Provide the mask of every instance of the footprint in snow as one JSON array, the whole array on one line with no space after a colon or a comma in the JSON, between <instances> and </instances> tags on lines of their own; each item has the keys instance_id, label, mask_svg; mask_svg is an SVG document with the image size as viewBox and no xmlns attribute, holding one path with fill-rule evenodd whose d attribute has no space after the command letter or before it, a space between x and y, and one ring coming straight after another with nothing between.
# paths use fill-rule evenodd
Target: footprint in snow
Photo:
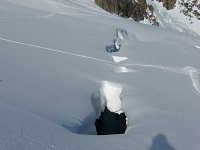
<instances>
[{"instance_id":1,"label":"footprint in snow","mask_svg":"<svg viewBox=\"0 0 200 150\"><path fill-rule=\"evenodd\" d=\"M106 51L111 53L116 52L118 52L120 49L122 45L122 41L125 39L128 39L128 32L126 30L119 28L117 29L116 30L116 37L113 41L113 45L107 45L106 47Z\"/></svg>"}]
</instances>

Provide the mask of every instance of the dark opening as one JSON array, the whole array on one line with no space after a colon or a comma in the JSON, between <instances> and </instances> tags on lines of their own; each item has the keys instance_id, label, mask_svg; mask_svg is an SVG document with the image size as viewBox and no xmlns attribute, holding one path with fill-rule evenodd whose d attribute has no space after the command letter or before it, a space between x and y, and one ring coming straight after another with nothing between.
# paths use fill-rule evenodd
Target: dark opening
<instances>
[{"instance_id":1,"label":"dark opening","mask_svg":"<svg viewBox=\"0 0 200 150\"><path fill-rule=\"evenodd\" d=\"M101 114L100 118L96 120L95 124L97 133L97 135L101 135L116 134L124 134L127 127L126 122L126 118L125 113L122 113L120 114L109 111L109 110L106 106L105 109Z\"/></svg>"}]
</instances>

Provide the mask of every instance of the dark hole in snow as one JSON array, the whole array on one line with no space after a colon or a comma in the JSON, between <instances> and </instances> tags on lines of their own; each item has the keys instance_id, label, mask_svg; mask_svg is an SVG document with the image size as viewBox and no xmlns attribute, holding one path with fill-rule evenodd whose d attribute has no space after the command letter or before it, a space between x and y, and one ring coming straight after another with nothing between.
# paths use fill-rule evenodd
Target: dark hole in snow
<instances>
[{"instance_id":1,"label":"dark hole in snow","mask_svg":"<svg viewBox=\"0 0 200 150\"><path fill-rule=\"evenodd\" d=\"M101 135L116 134L124 134L127 127L126 122L126 118L125 113L122 113L120 114L109 111L109 110L106 106L105 109L101 114L100 118L96 120L95 124L97 133L97 135Z\"/></svg>"}]
</instances>

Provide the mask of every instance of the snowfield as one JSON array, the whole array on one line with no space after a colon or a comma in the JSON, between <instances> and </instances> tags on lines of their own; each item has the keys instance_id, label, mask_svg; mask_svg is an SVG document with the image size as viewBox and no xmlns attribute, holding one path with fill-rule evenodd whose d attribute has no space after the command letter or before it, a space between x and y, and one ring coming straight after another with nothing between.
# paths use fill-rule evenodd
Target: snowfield
<instances>
[{"instance_id":1,"label":"snowfield","mask_svg":"<svg viewBox=\"0 0 200 150\"><path fill-rule=\"evenodd\" d=\"M181 33L168 29L164 29L138 23L112 15L97 7L92 0L0 0L0 150L105 150L200 150L200 144L200 46L200 37ZM107 103L109 110L120 113L124 111L128 119L126 133L122 135L109 135L103 136L97 135L94 123ZM112 45L120 48L118 52L106 52L106 45ZM121 42L115 43L116 39Z\"/></svg>"}]
</instances>

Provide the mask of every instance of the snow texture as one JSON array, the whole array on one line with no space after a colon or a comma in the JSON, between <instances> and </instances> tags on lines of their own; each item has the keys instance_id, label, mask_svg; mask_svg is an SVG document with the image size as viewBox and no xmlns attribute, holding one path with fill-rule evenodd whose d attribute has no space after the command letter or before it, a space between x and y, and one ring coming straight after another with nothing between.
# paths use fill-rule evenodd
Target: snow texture
<instances>
[{"instance_id":1,"label":"snow texture","mask_svg":"<svg viewBox=\"0 0 200 150\"><path fill-rule=\"evenodd\" d=\"M112 149L137 150L154 150L158 147L163 150L199 150L200 146L200 97L200 52L199 48L200 38L187 32L183 33L176 32L170 28L165 29L142 24L110 14L96 6L92 0L0 0L0 121L0 150L25 150L29 149L38 150L61 150L65 149L74 150L108 150ZM97 136L94 123L100 114L101 110L106 103L111 111L117 112L122 111L127 115L127 129L124 135ZM120 47L119 51L112 53L106 52L106 46L116 38L121 41L115 45ZM181 25L180 29L185 30ZM193 30L196 36L198 33Z\"/></svg>"}]
</instances>

